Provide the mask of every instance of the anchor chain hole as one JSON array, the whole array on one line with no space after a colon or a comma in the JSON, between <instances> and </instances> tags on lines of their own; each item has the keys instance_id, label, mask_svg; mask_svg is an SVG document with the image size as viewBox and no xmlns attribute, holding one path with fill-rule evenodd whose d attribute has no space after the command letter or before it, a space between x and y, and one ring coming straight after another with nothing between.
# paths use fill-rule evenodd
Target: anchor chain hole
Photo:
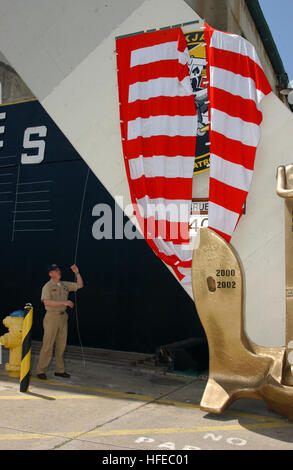
<instances>
[{"instance_id":1,"label":"anchor chain hole","mask_svg":"<svg viewBox=\"0 0 293 470\"><path fill-rule=\"evenodd\" d=\"M207 277L207 282L208 288L210 292L215 292L216 290L216 283L215 279L211 276Z\"/></svg>"}]
</instances>

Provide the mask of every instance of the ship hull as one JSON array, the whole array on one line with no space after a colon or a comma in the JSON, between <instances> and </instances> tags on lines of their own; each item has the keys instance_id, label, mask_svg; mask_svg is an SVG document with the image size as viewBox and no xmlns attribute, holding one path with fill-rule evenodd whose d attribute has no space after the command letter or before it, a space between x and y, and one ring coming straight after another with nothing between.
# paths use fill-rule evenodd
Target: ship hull
<instances>
[{"instance_id":1,"label":"ship hull","mask_svg":"<svg viewBox=\"0 0 293 470\"><path fill-rule=\"evenodd\" d=\"M45 311L40 299L42 286L48 281L47 265L56 263L61 267L63 280L75 280L70 266L76 262L84 279L85 287L76 294L69 294L76 306L69 312L68 344L147 353L153 353L158 346L193 337L205 337L194 307L194 303L167 268L155 255L127 216L62 133L37 100L1 107L1 112L5 114L5 129L0 161L1 262L2 266L1 313L2 317L24 306L27 301L34 305L33 340L41 340L43 333L42 323ZM134 234L133 239L129 239L130 230Z\"/></svg>"}]
</instances>

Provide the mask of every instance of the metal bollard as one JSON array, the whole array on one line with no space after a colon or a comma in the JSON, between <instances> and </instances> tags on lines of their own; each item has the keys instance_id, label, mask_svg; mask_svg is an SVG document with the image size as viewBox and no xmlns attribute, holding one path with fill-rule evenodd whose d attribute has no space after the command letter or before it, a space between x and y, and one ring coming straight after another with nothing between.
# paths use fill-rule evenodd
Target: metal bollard
<instances>
[{"instance_id":1,"label":"metal bollard","mask_svg":"<svg viewBox=\"0 0 293 470\"><path fill-rule=\"evenodd\" d=\"M33 308L31 304L27 303L24 309L24 317L22 333L22 353L21 357L20 380L20 392L24 393L28 391L29 385L30 376L31 356L31 332L33 317Z\"/></svg>"}]
</instances>

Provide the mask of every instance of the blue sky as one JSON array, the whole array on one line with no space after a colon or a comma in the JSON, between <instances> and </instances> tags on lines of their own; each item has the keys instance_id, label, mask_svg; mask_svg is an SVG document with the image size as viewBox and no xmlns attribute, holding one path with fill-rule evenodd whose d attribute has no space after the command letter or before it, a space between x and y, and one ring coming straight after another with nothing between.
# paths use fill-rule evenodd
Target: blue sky
<instances>
[{"instance_id":1,"label":"blue sky","mask_svg":"<svg viewBox=\"0 0 293 470\"><path fill-rule=\"evenodd\" d=\"M293 85L293 24L292 26L293 18L293 0L258 0L272 34L287 73L292 85Z\"/></svg>"}]
</instances>

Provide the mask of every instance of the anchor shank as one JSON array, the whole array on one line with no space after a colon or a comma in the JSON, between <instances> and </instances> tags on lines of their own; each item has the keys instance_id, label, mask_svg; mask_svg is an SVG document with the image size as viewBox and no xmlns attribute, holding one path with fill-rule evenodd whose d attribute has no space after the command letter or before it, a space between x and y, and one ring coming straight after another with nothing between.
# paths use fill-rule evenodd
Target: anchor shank
<instances>
[{"instance_id":1,"label":"anchor shank","mask_svg":"<svg viewBox=\"0 0 293 470\"><path fill-rule=\"evenodd\" d=\"M289 354L292 349L293 333L293 165L291 164L284 166L279 166L277 170L277 194L281 197L285 199L285 263L286 289L286 359L284 367L284 383L288 385L293 385L293 377L290 363L288 362Z\"/></svg>"},{"instance_id":2,"label":"anchor shank","mask_svg":"<svg viewBox=\"0 0 293 470\"><path fill-rule=\"evenodd\" d=\"M286 358L287 356L285 375L284 379L285 383L289 385L293 385L293 377L291 371L291 366L288 362L288 356L292 348L289 349L290 342L292 342L293 338L293 199L289 198L290 199L285 199L285 264L286 286L286 353L287 351Z\"/></svg>"}]
</instances>

